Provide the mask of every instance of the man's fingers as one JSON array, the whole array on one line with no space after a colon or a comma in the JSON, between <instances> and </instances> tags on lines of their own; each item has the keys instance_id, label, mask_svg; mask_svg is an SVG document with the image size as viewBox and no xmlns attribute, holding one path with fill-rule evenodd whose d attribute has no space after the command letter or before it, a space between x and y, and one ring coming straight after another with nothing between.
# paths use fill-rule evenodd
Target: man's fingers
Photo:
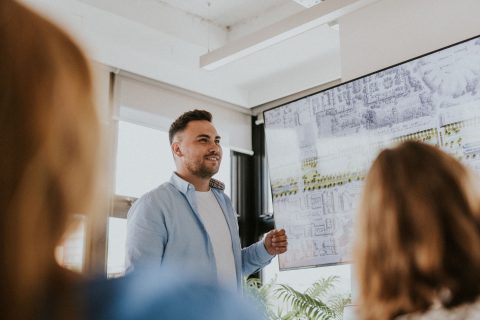
<instances>
[{"instance_id":1,"label":"man's fingers","mask_svg":"<svg viewBox=\"0 0 480 320\"><path fill-rule=\"evenodd\" d=\"M282 247L278 248L274 248L276 254L279 254L284 253L288 250L287 249L286 247Z\"/></svg>"},{"instance_id":2,"label":"man's fingers","mask_svg":"<svg viewBox=\"0 0 480 320\"><path fill-rule=\"evenodd\" d=\"M288 238L284 229L274 229L267 233L266 237L266 241L269 245L271 252L269 253L274 254L281 254L286 252L287 251L288 243Z\"/></svg>"},{"instance_id":3,"label":"man's fingers","mask_svg":"<svg viewBox=\"0 0 480 320\"><path fill-rule=\"evenodd\" d=\"M277 230L279 229L276 229L272 230L268 233L275 237L279 236L283 236L286 235L285 230L283 229Z\"/></svg>"},{"instance_id":4,"label":"man's fingers","mask_svg":"<svg viewBox=\"0 0 480 320\"><path fill-rule=\"evenodd\" d=\"M272 240L272 246L277 247L286 247L288 245L288 241L286 236L281 236L279 237L273 237Z\"/></svg>"},{"instance_id":5,"label":"man's fingers","mask_svg":"<svg viewBox=\"0 0 480 320\"><path fill-rule=\"evenodd\" d=\"M272 229L274 230L270 230L268 233L268 234L272 234L276 236L277 235L285 235L285 230L283 229Z\"/></svg>"},{"instance_id":6,"label":"man's fingers","mask_svg":"<svg viewBox=\"0 0 480 320\"><path fill-rule=\"evenodd\" d=\"M272 244L275 245L283 245L287 243L287 239L288 239L286 235L284 234L282 235L276 235L272 237Z\"/></svg>"}]
</instances>

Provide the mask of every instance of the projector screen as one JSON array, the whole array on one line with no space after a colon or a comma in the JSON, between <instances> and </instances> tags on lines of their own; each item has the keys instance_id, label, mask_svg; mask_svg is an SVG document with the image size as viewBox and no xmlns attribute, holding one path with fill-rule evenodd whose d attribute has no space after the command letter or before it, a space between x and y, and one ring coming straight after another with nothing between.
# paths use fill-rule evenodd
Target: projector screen
<instances>
[{"instance_id":1,"label":"projector screen","mask_svg":"<svg viewBox=\"0 0 480 320\"><path fill-rule=\"evenodd\" d=\"M350 262L356 210L362 188L362 182L371 163L381 149L405 140L416 140L435 145L452 154L476 170L480 170L480 38L476 37L350 81L264 112L264 117L268 164L271 183L276 228L286 228L289 239L289 251L279 257L280 270Z\"/></svg>"}]
</instances>

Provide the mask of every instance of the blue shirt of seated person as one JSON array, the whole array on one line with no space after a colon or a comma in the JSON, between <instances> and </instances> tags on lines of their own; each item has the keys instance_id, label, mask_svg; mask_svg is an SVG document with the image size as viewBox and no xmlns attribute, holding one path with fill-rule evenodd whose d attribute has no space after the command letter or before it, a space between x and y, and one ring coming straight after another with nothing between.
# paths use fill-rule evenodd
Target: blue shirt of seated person
<instances>
[{"instance_id":1,"label":"blue shirt of seated person","mask_svg":"<svg viewBox=\"0 0 480 320\"><path fill-rule=\"evenodd\" d=\"M191 319L202 320L251 320L262 319L259 307L253 302L246 299L235 292L220 287L214 282L208 282L193 280L187 276L162 268L161 270L135 271L122 278L112 279L99 279L88 282L83 288L87 306L86 319L125 320L148 320L152 319L171 320Z\"/></svg>"}]
</instances>

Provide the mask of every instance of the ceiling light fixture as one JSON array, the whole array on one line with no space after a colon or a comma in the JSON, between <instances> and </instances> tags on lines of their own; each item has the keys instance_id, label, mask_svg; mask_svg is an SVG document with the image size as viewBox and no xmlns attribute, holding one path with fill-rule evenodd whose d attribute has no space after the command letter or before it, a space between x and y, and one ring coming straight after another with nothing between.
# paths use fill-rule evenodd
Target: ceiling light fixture
<instances>
[{"instance_id":1,"label":"ceiling light fixture","mask_svg":"<svg viewBox=\"0 0 480 320\"><path fill-rule=\"evenodd\" d=\"M323 1L308 10L304 10L290 17L278 22L217 49L200 56L200 67L206 70L213 70L232 62L293 37L316 27L336 21L341 17L380 0L333 0L331 1Z\"/></svg>"}]
</instances>

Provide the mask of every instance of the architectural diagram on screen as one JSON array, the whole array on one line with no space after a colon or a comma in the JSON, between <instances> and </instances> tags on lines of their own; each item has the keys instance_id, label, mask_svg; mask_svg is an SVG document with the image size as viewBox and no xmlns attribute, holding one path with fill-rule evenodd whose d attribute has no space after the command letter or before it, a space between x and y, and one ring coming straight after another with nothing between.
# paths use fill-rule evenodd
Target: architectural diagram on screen
<instances>
[{"instance_id":1,"label":"architectural diagram on screen","mask_svg":"<svg viewBox=\"0 0 480 320\"><path fill-rule=\"evenodd\" d=\"M264 113L268 160L271 182L276 226L285 228L289 236L289 251L280 256L280 267L284 269L350 262L356 211L362 190L362 182L371 163L381 149L406 140L416 140L435 145L451 153L475 169L480 170L480 42L477 38L364 77L268 111Z\"/></svg>"}]
</instances>

